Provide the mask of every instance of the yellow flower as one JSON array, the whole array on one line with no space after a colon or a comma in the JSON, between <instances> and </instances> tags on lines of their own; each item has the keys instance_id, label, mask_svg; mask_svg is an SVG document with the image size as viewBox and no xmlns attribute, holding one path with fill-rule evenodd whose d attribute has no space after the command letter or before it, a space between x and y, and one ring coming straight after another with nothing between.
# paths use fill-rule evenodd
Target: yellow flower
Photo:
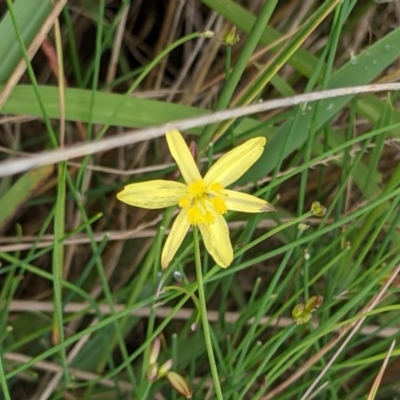
<instances>
[{"instance_id":1,"label":"yellow flower","mask_svg":"<svg viewBox=\"0 0 400 400\"><path fill-rule=\"evenodd\" d=\"M266 141L264 137L253 138L232 150L219 159L202 178L195 162L180 132L176 130L171 130L166 133L167 142L172 155L178 166L185 182L183 183L173 181L159 180L130 184L116 195L119 200L130 205L151 209L155 209L178 205L181 209L173 224L162 253L161 264L163 269L167 268L183 240L190 226L196 226L200 229L206 249L218 265L224 268L228 267L233 259L233 251L229 236L228 226L223 216L228 210L254 213L274 210L273 206L267 202L254 196L225 188L241 177L257 160L262 153Z\"/></svg>"}]
</instances>

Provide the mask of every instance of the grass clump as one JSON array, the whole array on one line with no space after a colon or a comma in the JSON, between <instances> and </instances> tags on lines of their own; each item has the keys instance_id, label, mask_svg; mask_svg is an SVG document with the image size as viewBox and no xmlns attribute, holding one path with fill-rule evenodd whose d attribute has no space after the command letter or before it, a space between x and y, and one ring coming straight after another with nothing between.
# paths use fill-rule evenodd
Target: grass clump
<instances>
[{"instance_id":1,"label":"grass clump","mask_svg":"<svg viewBox=\"0 0 400 400\"><path fill-rule=\"evenodd\" d=\"M400 168L396 157L400 118L397 108L397 78L400 32L396 4L352 1L301 2L208 0L200 2L138 2L7 0L1 7L0 64L0 191L1 331L0 386L3 399L179 399L312 399L396 398L398 391L397 367L399 324L399 232ZM193 183L171 157L164 136L172 127L181 131L200 170L207 186L207 172L220 157L257 140L266 145L257 157L238 155L243 166L229 182L229 189L255 196L273 212L245 214L245 206L230 207L228 191L216 181L233 171L233 160L215 173L207 190L195 178ZM115 196L127 185L135 197L140 183L153 180L174 182L176 199L159 207L128 207ZM161 269L161 254L178 210L196 210L186 223L190 233L175 240L176 228L170 233L175 246L171 260ZM161 201L163 188L147 195L150 201ZM189 194L178 196L183 186L180 169ZM223 236L229 227L231 248ZM214 231L215 209L220 226Z\"/></svg>"}]
</instances>

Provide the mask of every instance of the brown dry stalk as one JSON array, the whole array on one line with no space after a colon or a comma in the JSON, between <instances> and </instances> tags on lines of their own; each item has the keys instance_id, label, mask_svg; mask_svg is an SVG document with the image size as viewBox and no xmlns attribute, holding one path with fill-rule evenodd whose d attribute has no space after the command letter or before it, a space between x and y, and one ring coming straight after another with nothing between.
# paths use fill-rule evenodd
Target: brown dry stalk
<instances>
[{"instance_id":1,"label":"brown dry stalk","mask_svg":"<svg viewBox=\"0 0 400 400\"><path fill-rule=\"evenodd\" d=\"M122 134L109 137L88 143L78 143L66 148L43 152L25 158L14 160L8 160L0 163L0 177L11 175L45 165L54 164L74 158L106 151L128 145L159 137L165 134L166 130L171 129L171 125L176 129L185 130L201 126L278 108L291 106L335 97L365 93L370 93L382 91L393 91L400 90L400 83L393 83L389 84L373 84L369 85L327 90L323 91L298 95L282 99L272 100L237 108L216 112L204 116L175 121L168 126L164 125L137 130L129 131Z\"/></svg>"},{"instance_id":2,"label":"brown dry stalk","mask_svg":"<svg viewBox=\"0 0 400 400\"><path fill-rule=\"evenodd\" d=\"M53 302L46 301L14 300L10 303L9 312L15 312L50 313L54 311L54 306ZM167 318L174 309L171 307L158 306L153 310L149 307L143 307L131 311L132 316L147 318L153 311L156 318ZM370 324L365 326L360 329L359 333L368 336L376 333L376 337L389 337L400 333L400 329L392 327L382 329L379 325ZM283 328L293 324L292 319L287 317L274 318L267 315L260 319L258 323L261 326L268 323L271 328L279 327ZM86 309L87 314L95 314L95 310L91 309L90 304L85 303L72 302L65 305L63 310L65 314L78 313L80 314ZM197 311L190 308L182 308L174 313L173 319L178 320L188 320ZM230 323L235 323L240 316L240 313L228 311L224 313L225 322ZM212 310L208 310L207 314L210 322L218 322L220 317L218 311ZM107 304L99 304L98 308L103 315L111 315L112 312ZM126 306L123 304L115 304L113 312L118 312L124 310ZM318 318L313 321L313 326L317 327L319 324ZM248 319L247 324L251 325L254 319Z\"/></svg>"},{"instance_id":3,"label":"brown dry stalk","mask_svg":"<svg viewBox=\"0 0 400 400\"><path fill-rule=\"evenodd\" d=\"M393 340L382 365L379 372L376 377L373 384L369 394L368 395L367 400L374 400L378 389L383 377L385 371L388 365L389 361L394 349L396 344L396 340Z\"/></svg>"},{"instance_id":4,"label":"brown dry stalk","mask_svg":"<svg viewBox=\"0 0 400 400\"><path fill-rule=\"evenodd\" d=\"M99 375L94 373L73 368L68 367L68 371L79 380L84 381L90 381L95 380L100 385L113 388L115 387L115 381L112 379L103 378ZM55 373L60 372L64 372L64 368L56 363L47 361L38 361L32 367L36 369ZM23 364L29 362L33 357L28 356L23 354L12 352L8 352L3 355L4 359L10 363L16 363ZM131 385L129 382L118 380L118 385L124 390L131 390Z\"/></svg>"},{"instance_id":5,"label":"brown dry stalk","mask_svg":"<svg viewBox=\"0 0 400 400\"><path fill-rule=\"evenodd\" d=\"M93 233L93 239L86 234L77 234L63 241L65 246L69 246L77 244L88 244L92 241L97 242L103 241L106 234L108 242L115 241L123 241L135 238L146 238L155 237L157 232L156 229L144 229L157 224L162 220L161 215L153 220L134 229L111 231L104 231ZM54 235L50 234L42 235L41 241L37 242L37 236L8 236L0 237L0 252L12 252L30 249L34 246L38 249L54 245ZM269 229L277 226L276 222L272 220L262 220L257 225L256 229ZM242 221L236 221L228 223L230 229L235 229L246 226L248 223L247 219ZM308 218L307 224L312 225L316 225L320 224L320 219L316 218ZM291 221L291 218L283 218L279 221L283 223ZM168 233L170 229L166 229L165 232ZM327 223L334 221L328 220Z\"/></svg>"}]
</instances>

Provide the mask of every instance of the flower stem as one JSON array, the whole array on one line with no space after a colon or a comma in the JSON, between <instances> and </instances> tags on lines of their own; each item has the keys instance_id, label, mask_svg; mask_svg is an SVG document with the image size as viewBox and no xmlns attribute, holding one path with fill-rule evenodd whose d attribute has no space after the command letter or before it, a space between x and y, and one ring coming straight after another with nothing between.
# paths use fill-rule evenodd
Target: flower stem
<instances>
[{"instance_id":1,"label":"flower stem","mask_svg":"<svg viewBox=\"0 0 400 400\"><path fill-rule=\"evenodd\" d=\"M193 230L194 240L195 264L196 268L196 272L198 287L199 299L199 303L202 321L204 337L205 342L212 375L216 394L218 400L223 400L222 390L221 389L220 382L213 350L208 321L206 304L205 295L203 284L203 279L200 254L198 229L195 226Z\"/></svg>"}]
</instances>

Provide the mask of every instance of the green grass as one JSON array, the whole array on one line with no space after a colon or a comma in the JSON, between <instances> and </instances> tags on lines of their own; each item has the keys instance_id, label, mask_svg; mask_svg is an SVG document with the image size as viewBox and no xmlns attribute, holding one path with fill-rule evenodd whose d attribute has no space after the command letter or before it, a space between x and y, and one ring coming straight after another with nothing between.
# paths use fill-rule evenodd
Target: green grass
<instances>
[{"instance_id":1,"label":"green grass","mask_svg":"<svg viewBox=\"0 0 400 400\"><path fill-rule=\"evenodd\" d=\"M180 391L191 390L193 399L309 399L314 393L317 399L394 398L398 392L395 361L400 349L393 341L399 337L399 236L400 168L397 159L397 143L400 132L397 91L393 90L312 100L316 91L396 81L398 65L400 29L393 26L397 14L394 3L343 1L313 2L304 10L301 2L266 1L256 9L248 1L204 0L200 9L168 8L167 2L152 12L127 1L114 3L86 0L81 7L67 1L58 17L61 31L54 22L51 1L8 0L0 24L0 130L0 272L0 398L9 399L124 399L183 398L173 388L177 375L149 376L156 338L160 338L158 366L172 359L172 371L185 378ZM199 117L205 118L183 134L188 143L194 138L199 148L203 172L217 158L250 137L264 136L269 140L259 161L233 186L270 201L278 210L273 213L247 214L230 212L226 215L235 256L232 265L224 270L215 264L196 235L188 234L167 270L161 271L160 256L177 209L145 210L122 205L114 195L128 183L157 179L180 180L163 137L149 139L141 130L130 144L68 160L13 175L6 161L35 153L44 165L49 154L80 142L99 143L126 130L157 127L180 120L190 121ZM288 100L284 107L210 123L213 112L280 98ZM297 325L292 321L292 308L317 295L324 297L319 308L311 312L309 322ZM220 21L238 28L241 41L228 50L221 42ZM39 34L41 43L47 34L40 31L48 21L51 59L40 46L31 60L28 49ZM5 96L21 59L25 61L26 71ZM327 208L326 214L317 218L310 210L315 200ZM288 96L308 93L308 102L293 106ZM209 20L216 37L210 38L193 27L205 27ZM113 53L117 55L116 74L107 75ZM374 384L387 356L389 360L384 376ZM69 87L60 86L56 74L64 74ZM193 63L183 77L179 75L193 55ZM267 46L266 54L252 57ZM170 90L181 80L176 92ZM364 30L367 19L371 29Z\"/></svg>"}]
</instances>

